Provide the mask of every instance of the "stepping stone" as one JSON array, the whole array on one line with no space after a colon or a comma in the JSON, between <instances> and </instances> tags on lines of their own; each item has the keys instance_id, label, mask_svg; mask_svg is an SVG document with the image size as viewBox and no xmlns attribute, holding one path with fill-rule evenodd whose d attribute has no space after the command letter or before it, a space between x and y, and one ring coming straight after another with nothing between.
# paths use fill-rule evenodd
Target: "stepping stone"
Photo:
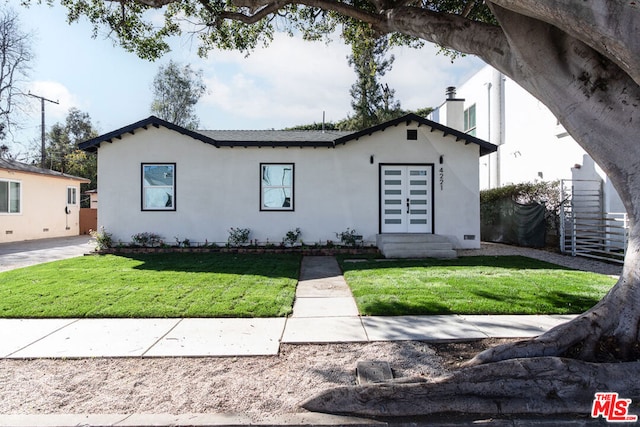
<instances>
[{"instance_id":1,"label":"stepping stone","mask_svg":"<svg viewBox=\"0 0 640 427\"><path fill-rule=\"evenodd\" d=\"M358 361L356 369L357 384L360 385L383 382L393 379L393 375L389 363L385 361Z\"/></svg>"}]
</instances>

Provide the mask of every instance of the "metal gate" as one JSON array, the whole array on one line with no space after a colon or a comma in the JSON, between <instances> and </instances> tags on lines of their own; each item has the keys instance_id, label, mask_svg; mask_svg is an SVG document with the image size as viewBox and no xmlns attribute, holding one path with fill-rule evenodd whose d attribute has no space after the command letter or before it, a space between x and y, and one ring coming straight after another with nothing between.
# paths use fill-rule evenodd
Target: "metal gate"
<instances>
[{"instance_id":1,"label":"metal gate","mask_svg":"<svg viewBox=\"0 0 640 427\"><path fill-rule=\"evenodd\" d=\"M602 188L602 182L594 180L561 180L561 193L563 201L560 213L560 246L561 252L573 255L623 263L628 240L628 219L626 213L619 213L605 212L603 205Z\"/></svg>"}]
</instances>

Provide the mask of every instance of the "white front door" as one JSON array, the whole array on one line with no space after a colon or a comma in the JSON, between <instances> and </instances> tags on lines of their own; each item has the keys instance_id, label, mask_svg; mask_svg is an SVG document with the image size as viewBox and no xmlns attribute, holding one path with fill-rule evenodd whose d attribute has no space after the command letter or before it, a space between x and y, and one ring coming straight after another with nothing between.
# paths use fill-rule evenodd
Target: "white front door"
<instances>
[{"instance_id":1,"label":"white front door","mask_svg":"<svg viewBox=\"0 0 640 427\"><path fill-rule=\"evenodd\" d=\"M381 176L381 233L433 233L432 220L433 165L382 165L380 170Z\"/></svg>"}]
</instances>

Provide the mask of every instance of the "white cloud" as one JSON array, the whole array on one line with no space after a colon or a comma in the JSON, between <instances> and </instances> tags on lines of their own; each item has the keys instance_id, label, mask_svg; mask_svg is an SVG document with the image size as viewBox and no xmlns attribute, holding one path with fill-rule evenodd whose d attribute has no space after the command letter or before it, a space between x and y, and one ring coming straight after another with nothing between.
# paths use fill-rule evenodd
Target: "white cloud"
<instances>
[{"instance_id":1,"label":"white cloud","mask_svg":"<svg viewBox=\"0 0 640 427\"><path fill-rule=\"evenodd\" d=\"M238 119L245 118L245 127L254 128L256 123L266 123L267 127L276 127L322 121L322 112L326 111L328 121L339 120L351 113L349 89L355 80L355 74L346 61L351 49L337 40L329 45L319 42L307 42L298 37L292 38L284 34L277 34L274 41L268 48L257 50L247 57L237 52L214 52L205 63L205 79L210 92L200 101L203 109L215 110ZM394 48L392 52L396 58L392 70L380 80L396 90L396 99L400 100L403 108L412 109L430 106L435 108L444 101L446 86L459 85L484 64L479 59L470 57L460 58L453 62L446 56L437 54L438 48L430 43L420 49ZM201 115L203 126L213 128L229 128L224 122L216 121L215 114Z\"/></svg>"},{"instance_id":2,"label":"white cloud","mask_svg":"<svg viewBox=\"0 0 640 427\"><path fill-rule=\"evenodd\" d=\"M293 38L279 33L268 48L255 51L248 57L236 52L215 52L207 63L210 72L205 71L205 79L210 92L201 102L206 106L211 106L232 114L245 116L250 120L271 118L274 127L282 123L295 124L321 120L323 111L327 112L328 120L335 120L345 117L350 108L348 90L354 79L354 74L347 64L346 59L349 49L338 43L327 45L317 42L306 42L299 38Z\"/></svg>"},{"instance_id":3,"label":"white cloud","mask_svg":"<svg viewBox=\"0 0 640 427\"><path fill-rule=\"evenodd\" d=\"M427 107L437 107L444 101L446 87L460 85L485 64L475 57L465 57L456 59L453 63L449 57L438 53L438 48L432 44L428 44L419 50L407 48L395 48L392 52L396 58L391 71L386 74L381 80L389 84L391 88L396 90L396 98L402 102L402 107L406 109L413 109Z\"/></svg>"},{"instance_id":4,"label":"white cloud","mask_svg":"<svg viewBox=\"0 0 640 427\"><path fill-rule=\"evenodd\" d=\"M53 123L65 120L69 109L74 107L82 109L81 104L77 97L68 90L66 86L58 82L52 81L34 81L29 85L28 89L30 93L39 97L43 97L49 100L57 102L57 104L52 102L45 102L45 118L47 123ZM34 113L41 111L41 101L32 97L31 115L34 119ZM39 121L40 116L38 113L37 117Z\"/></svg>"}]
</instances>

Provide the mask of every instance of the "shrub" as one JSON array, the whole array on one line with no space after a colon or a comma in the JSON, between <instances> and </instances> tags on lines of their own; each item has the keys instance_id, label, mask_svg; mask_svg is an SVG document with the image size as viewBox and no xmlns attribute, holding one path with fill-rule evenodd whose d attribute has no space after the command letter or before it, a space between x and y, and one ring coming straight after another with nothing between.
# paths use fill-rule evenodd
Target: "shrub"
<instances>
[{"instance_id":1,"label":"shrub","mask_svg":"<svg viewBox=\"0 0 640 427\"><path fill-rule=\"evenodd\" d=\"M357 234L356 230L354 229L347 228L346 231L340 232L341 233L336 233L336 237L340 240L342 244L354 247L356 246L358 242L362 240L362 236Z\"/></svg>"},{"instance_id":2,"label":"shrub","mask_svg":"<svg viewBox=\"0 0 640 427\"><path fill-rule=\"evenodd\" d=\"M238 246L246 243L249 241L250 229L248 228L237 228L231 227L229 231L228 244L231 246Z\"/></svg>"},{"instance_id":3,"label":"shrub","mask_svg":"<svg viewBox=\"0 0 640 427\"><path fill-rule=\"evenodd\" d=\"M112 234L105 231L104 227L101 227L99 233L98 231L90 230L89 234L96 239L96 250L102 250L111 248L113 245Z\"/></svg>"},{"instance_id":4,"label":"shrub","mask_svg":"<svg viewBox=\"0 0 640 427\"><path fill-rule=\"evenodd\" d=\"M295 228L297 229L288 231L283 239L283 243L287 245L292 246L296 243L301 235L301 233L300 228Z\"/></svg>"},{"instance_id":5,"label":"shrub","mask_svg":"<svg viewBox=\"0 0 640 427\"><path fill-rule=\"evenodd\" d=\"M135 234L131 237L132 241L132 245L136 246L147 247L155 247L162 246L164 243L163 238L159 235L155 233L145 232Z\"/></svg>"}]
</instances>

